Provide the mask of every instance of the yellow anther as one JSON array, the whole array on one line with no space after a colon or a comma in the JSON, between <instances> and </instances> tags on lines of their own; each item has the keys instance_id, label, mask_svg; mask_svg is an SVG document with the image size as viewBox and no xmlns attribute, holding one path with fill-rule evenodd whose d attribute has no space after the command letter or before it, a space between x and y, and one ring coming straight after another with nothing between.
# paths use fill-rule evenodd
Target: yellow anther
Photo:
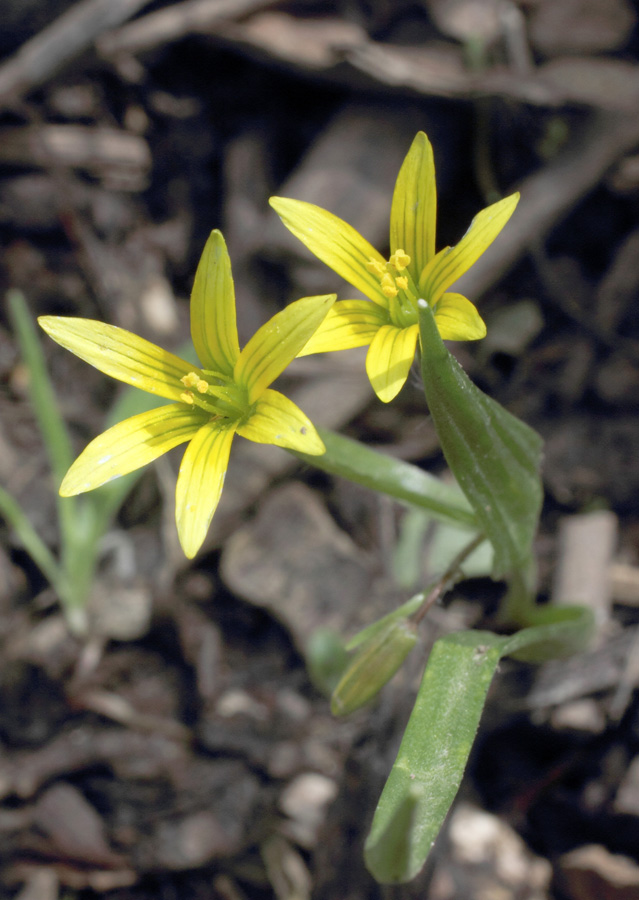
<instances>
[{"instance_id":1,"label":"yellow anther","mask_svg":"<svg viewBox=\"0 0 639 900\"><path fill-rule=\"evenodd\" d=\"M189 392L185 392L180 395L181 401L192 406L194 403L193 395ZM183 380L185 379L180 379Z\"/></svg>"},{"instance_id":2,"label":"yellow anther","mask_svg":"<svg viewBox=\"0 0 639 900\"><path fill-rule=\"evenodd\" d=\"M382 291L384 295L390 298L397 296L398 291L393 278L388 272L381 278L381 285Z\"/></svg>"},{"instance_id":3,"label":"yellow anther","mask_svg":"<svg viewBox=\"0 0 639 900\"><path fill-rule=\"evenodd\" d=\"M396 279L396 284L399 289L407 290L408 286L408 278L404 276L398 276Z\"/></svg>"},{"instance_id":4,"label":"yellow anther","mask_svg":"<svg viewBox=\"0 0 639 900\"><path fill-rule=\"evenodd\" d=\"M403 249L397 249L393 255L390 258L389 263L398 271L402 271L410 264L411 258Z\"/></svg>"},{"instance_id":5,"label":"yellow anther","mask_svg":"<svg viewBox=\"0 0 639 900\"><path fill-rule=\"evenodd\" d=\"M366 264L367 270L381 278L385 274L385 269L384 264L374 258L370 258Z\"/></svg>"},{"instance_id":6,"label":"yellow anther","mask_svg":"<svg viewBox=\"0 0 639 900\"><path fill-rule=\"evenodd\" d=\"M195 372L191 372L184 376L180 379L183 385L187 388L191 388L196 387L199 381L200 381L200 377Z\"/></svg>"},{"instance_id":7,"label":"yellow anther","mask_svg":"<svg viewBox=\"0 0 639 900\"><path fill-rule=\"evenodd\" d=\"M202 393L206 393L209 387L208 382L202 379L198 379L195 385L198 392Z\"/></svg>"}]
</instances>

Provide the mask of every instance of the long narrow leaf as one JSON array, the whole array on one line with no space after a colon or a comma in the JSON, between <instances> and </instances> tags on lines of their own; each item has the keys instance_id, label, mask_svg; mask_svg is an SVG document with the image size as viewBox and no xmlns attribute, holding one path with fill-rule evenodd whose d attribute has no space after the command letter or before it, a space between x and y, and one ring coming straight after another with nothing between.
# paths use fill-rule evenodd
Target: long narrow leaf
<instances>
[{"instance_id":1,"label":"long narrow leaf","mask_svg":"<svg viewBox=\"0 0 639 900\"><path fill-rule=\"evenodd\" d=\"M380 883L408 882L421 870L458 790L475 736L487 693L501 657L509 654L538 659L570 653L585 646L592 632L593 620L591 612L583 608L551 608L539 612L543 624L524 629L512 636L501 636L485 631L469 631L445 636L436 642L431 653L411 716L396 759L379 801L365 848L366 865Z\"/></svg>"},{"instance_id":2,"label":"long narrow leaf","mask_svg":"<svg viewBox=\"0 0 639 900\"><path fill-rule=\"evenodd\" d=\"M477 529L477 521L471 507L457 486L446 483L414 465L395 459L353 440L325 429L317 428L318 433L326 446L326 453L320 457L295 452L299 458L324 471L338 475L404 502L410 503L428 510L441 521L470 529Z\"/></svg>"},{"instance_id":3,"label":"long narrow leaf","mask_svg":"<svg viewBox=\"0 0 639 900\"><path fill-rule=\"evenodd\" d=\"M30 396L51 464L58 486L72 462L73 453L68 433L61 415L47 370L39 339L23 294L14 289L7 292L8 307L12 322L20 348L21 355L28 369L30 378L29 385Z\"/></svg>"},{"instance_id":4,"label":"long narrow leaf","mask_svg":"<svg viewBox=\"0 0 639 900\"><path fill-rule=\"evenodd\" d=\"M478 522L495 548L493 576L499 578L515 570L529 558L542 501L542 486L539 472L541 460L542 440L536 432L476 387L444 345L438 332L431 309L424 301L419 301L420 332L422 353L422 372L427 403L447 462L473 508Z\"/></svg>"},{"instance_id":5,"label":"long narrow leaf","mask_svg":"<svg viewBox=\"0 0 639 900\"><path fill-rule=\"evenodd\" d=\"M44 542L40 538L22 509L15 499L0 486L0 514L15 531L24 548L51 584L58 594L65 592L65 586L59 564Z\"/></svg>"}]
</instances>

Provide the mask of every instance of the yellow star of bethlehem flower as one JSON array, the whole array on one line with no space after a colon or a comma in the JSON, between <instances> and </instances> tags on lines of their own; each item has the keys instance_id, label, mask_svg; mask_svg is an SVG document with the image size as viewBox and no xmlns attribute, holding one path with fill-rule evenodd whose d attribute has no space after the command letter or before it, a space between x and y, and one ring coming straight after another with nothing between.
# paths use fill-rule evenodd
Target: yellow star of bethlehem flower
<instances>
[{"instance_id":1,"label":"yellow star of bethlehem flower","mask_svg":"<svg viewBox=\"0 0 639 900\"><path fill-rule=\"evenodd\" d=\"M419 334L417 300L425 299L432 308L441 337L448 340L473 340L485 337L486 327L474 305L460 294L447 292L449 287L469 269L497 236L512 215L520 196L516 193L482 210L475 218L458 244L435 253L436 199L435 171L432 147L426 135L418 132L399 172L392 200L390 228L390 259L386 259L351 226L329 212L309 203L275 196L270 202L285 224L313 253L371 300L338 300L300 355L370 345L366 360L367 373L377 395L384 403L392 400L404 385L415 354Z\"/></svg>"},{"instance_id":2,"label":"yellow star of bethlehem flower","mask_svg":"<svg viewBox=\"0 0 639 900\"><path fill-rule=\"evenodd\" d=\"M38 320L43 329L58 343L108 375L172 402L123 421L92 441L68 470L59 491L63 497L85 492L147 464L179 444L189 442L180 467L176 490L176 516L179 538L186 557L193 558L203 542L221 494L233 437L236 433L257 443L268 443L314 455L322 455L326 449L311 422L291 400L269 387L301 350L329 311L336 295L306 297L291 304L262 326L240 352L236 322L234 288L229 257L222 234L216 230L210 234L196 273L191 300L191 336L201 364L201 369L121 328L86 319L45 316Z\"/></svg>"}]
</instances>

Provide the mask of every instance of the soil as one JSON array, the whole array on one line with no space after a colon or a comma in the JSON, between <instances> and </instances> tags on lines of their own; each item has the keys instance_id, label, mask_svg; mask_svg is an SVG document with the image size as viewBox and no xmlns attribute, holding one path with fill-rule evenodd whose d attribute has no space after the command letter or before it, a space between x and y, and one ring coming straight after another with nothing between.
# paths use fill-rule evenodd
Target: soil
<instances>
[{"instance_id":1,"label":"soil","mask_svg":"<svg viewBox=\"0 0 639 900\"><path fill-rule=\"evenodd\" d=\"M0 296L20 290L32 315L78 315L120 325L180 354L189 339L188 298L200 252L212 228L223 230L233 263L241 344L273 313L300 296L348 289L297 245L267 205L271 194L311 200L345 218L385 252L392 185L415 132L425 130L434 144L438 182L438 246L456 243L477 210L517 188L523 192L517 221L464 286L489 325L486 341L451 347L476 383L539 431L545 440L545 500L537 545L540 599L570 600L573 580L558 598L558 574L595 564L587 593L599 623L590 651L540 668L505 662L494 682L457 804L421 875L409 885L378 886L361 858L367 829L407 720L427 652L405 667L371 707L343 720L332 718L322 680L306 660L328 629L345 637L410 596L438 568L427 529L414 567L396 568L411 538L404 508L268 448L237 440L221 505L200 554L188 562L177 547L172 506L179 451L151 466L135 481L102 540L85 633L73 633L55 594L14 528L0 521L0 896L26 900L274 900L481 900L488 897L563 900L639 898L639 315L638 9L631 1L554 0L522 2L196 0L114 1L5 0L0 42ZM416 379L388 407L375 400L358 352L297 360L282 386L314 420L439 474L446 468ZM4 298L0 313L0 479L54 555L61 549L51 465L30 398L30 379ZM48 372L75 451L99 433L121 389L41 335ZM478 577L459 584L424 622L423 644L456 627L490 627L503 586ZM580 563L569 534L585 521Z\"/></svg>"}]
</instances>

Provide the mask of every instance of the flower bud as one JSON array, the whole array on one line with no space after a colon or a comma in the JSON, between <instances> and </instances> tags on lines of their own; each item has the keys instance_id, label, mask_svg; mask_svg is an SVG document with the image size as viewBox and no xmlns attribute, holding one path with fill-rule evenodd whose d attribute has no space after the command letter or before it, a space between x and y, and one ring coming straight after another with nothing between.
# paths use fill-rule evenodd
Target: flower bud
<instances>
[{"instance_id":1,"label":"flower bud","mask_svg":"<svg viewBox=\"0 0 639 900\"><path fill-rule=\"evenodd\" d=\"M331 702L331 710L334 715L346 715L361 707L371 700L399 669L417 641L417 636L414 625L408 619L398 619L390 622L360 648L346 669L332 695Z\"/></svg>"}]
</instances>

